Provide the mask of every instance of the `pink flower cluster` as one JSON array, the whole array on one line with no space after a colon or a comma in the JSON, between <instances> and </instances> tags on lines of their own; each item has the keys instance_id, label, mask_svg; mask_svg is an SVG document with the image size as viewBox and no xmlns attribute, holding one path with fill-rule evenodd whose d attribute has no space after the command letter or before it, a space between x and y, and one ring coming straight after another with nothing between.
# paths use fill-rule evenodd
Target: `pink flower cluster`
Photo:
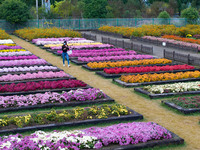
<instances>
[{"instance_id":1,"label":"pink flower cluster","mask_svg":"<svg viewBox=\"0 0 200 150\"><path fill-rule=\"evenodd\" d=\"M32 53L28 51L20 51L18 52L8 52L0 53L0 56L19 56L28 55L32 55Z\"/></svg>"},{"instance_id":2,"label":"pink flower cluster","mask_svg":"<svg viewBox=\"0 0 200 150\"><path fill-rule=\"evenodd\" d=\"M24 49L20 46L12 46L0 45L0 50L9 49Z\"/></svg>"},{"instance_id":3,"label":"pink flower cluster","mask_svg":"<svg viewBox=\"0 0 200 150\"><path fill-rule=\"evenodd\" d=\"M28 59L38 59L38 57L34 55L29 55L27 56L8 56L0 57L0 60L15 60Z\"/></svg>"},{"instance_id":4,"label":"pink flower cluster","mask_svg":"<svg viewBox=\"0 0 200 150\"><path fill-rule=\"evenodd\" d=\"M154 57L150 55L121 55L119 56L107 56L109 57L105 56L101 57L100 56L96 57L78 57L78 60L84 62L88 62L99 61L103 61L118 60L125 60L140 59L149 59Z\"/></svg>"},{"instance_id":5,"label":"pink flower cluster","mask_svg":"<svg viewBox=\"0 0 200 150\"><path fill-rule=\"evenodd\" d=\"M125 55L129 55L136 54L136 52L134 51L114 51L110 52L102 52L94 53L96 52L81 53L73 53L69 56L72 57L89 57L89 56L91 57L94 56L92 57L96 56L94 57L99 56L114 56Z\"/></svg>"},{"instance_id":6,"label":"pink flower cluster","mask_svg":"<svg viewBox=\"0 0 200 150\"><path fill-rule=\"evenodd\" d=\"M13 72L26 72L27 70L27 72L31 71L46 70L54 70L59 69L57 67L53 66L28 66L30 67L24 66L26 67L15 67L11 68L13 67L7 68L9 67L1 68L0 69L0 73Z\"/></svg>"},{"instance_id":7,"label":"pink flower cluster","mask_svg":"<svg viewBox=\"0 0 200 150\"><path fill-rule=\"evenodd\" d=\"M80 49L76 50L72 50L73 53L72 54L76 53L74 54L80 53L84 53L93 52L97 53L106 52L119 51L117 52L121 51L125 51L125 49L119 48L110 48L106 49L90 49L78 50ZM58 50L57 53L62 53L62 51Z\"/></svg>"},{"instance_id":8,"label":"pink flower cluster","mask_svg":"<svg viewBox=\"0 0 200 150\"><path fill-rule=\"evenodd\" d=\"M59 80L57 81L47 81L31 82L19 83L15 84L15 83L10 84L0 85L0 93L11 92L16 92L27 91L31 91L49 89L58 89L67 88L80 87L84 87L88 85L79 80Z\"/></svg>"},{"instance_id":9,"label":"pink flower cluster","mask_svg":"<svg viewBox=\"0 0 200 150\"><path fill-rule=\"evenodd\" d=\"M96 45L85 45L73 46L69 46L70 49L80 49L87 48L85 49L90 48L106 48L115 47L113 45L107 44L98 44ZM60 46L53 46L55 47L50 47L51 49L56 50L60 50L63 48Z\"/></svg>"},{"instance_id":10,"label":"pink flower cluster","mask_svg":"<svg viewBox=\"0 0 200 150\"><path fill-rule=\"evenodd\" d=\"M38 41L34 44L38 45L42 45L55 44L63 44L63 41ZM93 43L94 41L83 39L79 40L69 40L67 41L68 45L70 43Z\"/></svg>"},{"instance_id":11,"label":"pink flower cluster","mask_svg":"<svg viewBox=\"0 0 200 150\"><path fill-rule=\"evenodd\" d=\"M7 66L15 66L30 65L28 66L33 65L42 65L49 64L43 59L31 59L27 60L17 60L5 61L1 61L0 66L0 67Z\"/></svg>"},{"instance_id":12,"label":"pink flower cluster","mask_svg":"<svg viewBox=\"0 0 200 150\"><path fill-rule=\"evenodd\" d=\"M191 43L187 42L179 41L176 40L163 38L151 36L145 36L141 38L153 40L157 40L161 42L166 42L179 45L179 44L185 46L197 48L197 46L199 51L200 49L200 45L195 43Z\"/></svg>"},{"instance_id":13,"label":"pink flower cluster","mask_svg":"<svg viewBox=\"0 0 200 150\"><path fill-rule=\"evenodd\" d=\"M86 40L83 38L77 38L65 37L61 37L59 38L41 38L33 39L32 42L35 43L38 41L68 41L73 39L74 40Z\"/></svg>"},{"instance_id":14,"label":"pink flower cluster","mask_svg":"<svg viewBox=\"0 0 200 150\"><path fill-rule=\"evenodd\" d=\"M63 71L55 72L49 71L51 72L40 72L40 71L36 73L32 73L20 74L21 75L13 74L15 75L10 74L4 75L0 77L0 82L13 81L25 80L30 79L41 79L52 78L56 78L69 77L69 75L68 75Z\"/></svg>"}]
</instances>

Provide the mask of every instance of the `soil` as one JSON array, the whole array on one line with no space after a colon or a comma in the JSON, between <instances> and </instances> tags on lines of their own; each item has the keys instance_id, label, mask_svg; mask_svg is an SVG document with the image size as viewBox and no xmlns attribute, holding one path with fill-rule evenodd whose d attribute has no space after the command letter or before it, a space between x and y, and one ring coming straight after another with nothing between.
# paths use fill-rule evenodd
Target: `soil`
<instances>
[{"instance_id":1,"label":"soil","mask_svg":"<svg viewBox=\"0 0 200 150\"><path fill-rule=\"evenodd\" d=\"M186 145L183 147L176 147L172 150L200 150L200 143L199 145L200 138L200 126L199 122L200 116L196 115L190 116L185 116L181 114L178 114L168 109L161 106L161 100L151 100L140 96L134 93L134 88L124 88L112 83L112 79L105 79L97 75L93 72L90 72L84 69L80 66L75 65L71 63L71 67L69 69L67 66L63 67L62 60L60 56L56 56L46 51L17 37L12 35L11 37L16 44L21 46L39 57L44 59L50 63L64 70L65 72L90 85L93 87L101 89L106 94L110 97L114 99L119 103L127 106L137 112L143 115L145 119L145 121L149 121L157 123L160 125L173 132L185 140Z\"/></svg>"}]
</instances>

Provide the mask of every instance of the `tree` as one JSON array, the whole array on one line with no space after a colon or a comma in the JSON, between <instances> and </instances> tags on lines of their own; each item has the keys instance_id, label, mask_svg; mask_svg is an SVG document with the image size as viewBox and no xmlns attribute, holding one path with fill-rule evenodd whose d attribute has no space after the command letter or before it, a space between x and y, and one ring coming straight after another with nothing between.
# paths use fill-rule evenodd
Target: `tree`
<instances>
[{"instance_id":1,"label":"tree","mask_svg":"<svg viewBox=\"0 0 200 150\"><path fill-rule=\"evenodd\" d=\"M5 19L10 22L13 23L22 23L27 21L29 17L29 13L28 6L26 4L19 0L6 0L1 4L0 8L1 12L0 11L1 15L1 18Z\"/></svg>"},{"instance_id":2,"label":"tree","mask_svg":"<svg viewBox=\"0 0 200 150\"><path fill-rule=\"evenodd\" d=\"M199 13L197 9L195 8L190 7L185 9L181 12L181 17L183 18L187 18L189 23L195 23L195 22L199 17Z\"/></svg>"},{"instance_id":3,"label":"tree","mask_svg":"<svg viewBox=\"0 0 200 150\"><path fill-rule=\"evenodd\" d=\"M84 13L83 14L84 18L105 18L107 14L107 10L106 7L108 4L107 0L84 0L85 5L84 9Z\"/></svg>"},{"instance_id":4,"label":"tree","mask_svg":"<svg viewBox=\"0 0 200 150\"><path fill-rule=\"evenodd\" d=\"M166 18L164 19L169 18L170 18L170 16L168 12L164 11L160 12L160 14L158 16L158 18Z\"/></svg>"}]
</instances>

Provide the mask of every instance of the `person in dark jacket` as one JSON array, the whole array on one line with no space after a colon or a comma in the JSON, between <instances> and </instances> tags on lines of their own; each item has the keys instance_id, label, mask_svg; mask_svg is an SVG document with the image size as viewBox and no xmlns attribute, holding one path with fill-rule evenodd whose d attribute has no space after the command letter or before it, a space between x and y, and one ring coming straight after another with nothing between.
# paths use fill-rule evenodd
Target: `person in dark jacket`
<instances>
[{"instance_id":1,"label":"person in dark jacket","mask_svg":"<svg viewBox=\"0 0 200 150\"><path fill-rule=\"evenodd\" d=\"M63 62L63 66L65 66L65 58L66 58L68 63L68 67L70 67L69 60L69 56L67 52L68 50L69 52L69 48L66 41L65 40L62 46L62 52L63 50L62 54Z\"/></svg>"}]
</instances>

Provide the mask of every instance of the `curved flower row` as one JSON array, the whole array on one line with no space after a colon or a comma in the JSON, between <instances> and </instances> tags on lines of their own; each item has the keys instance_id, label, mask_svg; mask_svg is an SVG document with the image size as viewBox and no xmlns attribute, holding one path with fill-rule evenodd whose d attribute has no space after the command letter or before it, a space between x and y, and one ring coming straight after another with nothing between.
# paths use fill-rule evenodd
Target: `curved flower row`
<instances>
[{"instance_id":1,"label":"curved flower row","mask_svg":"<svg viewBox=\"0 0 200 150\"><path fill-rule=\"evenodd\" d=\"M55 72L49 71L51 72L40 72L40 71L36 73L29 73L17 75L18 74L11 75L13 74L9 74L1 76L0 79L1 82L10 81L17 81L21 80L34 79L42 79L51 78L55 78L70 77L63 71Z\"/></svg>"},{"instance_id":2,"label":"curved flower row","mask_svg":"<svg viewBox=\"0 0 200 150\"><path fill-rule=\"evenodd\" d=\"M0 66L0 67L7 66L14 66L29 65L44 65L48 63L43 59L31 59L29 60L17 60L5 61L1 61Z\"/></svg>"},{"instance_id":3,"label":"curved flower row","mask_svg":"<svg viewBox=\"0 0 200 150\"><path fill-rule=\"evenodd\" d=\"M31 52L27 51L21 51L17 52L5 52L1 53L0 51L0 56L20 56L29 55L33 55Z\"/></svg>"},{"instance_id":4,"label":"curved flower row","mask_svg":"<svg viewBox=\"0 0 200 150\"><path fill-rule=\"evenodd\" d=\"M0 44L14 44L13 40L9 39L1 39L0 42Z\"/></svg>"},{"instance_id":5,"label":"curved flower row","mask_svg":"<svg viewBox=\"0 0 200 150\"><path fill-rule=\"evenodd\" d=\"M26 72L27 70L27 72L31 71L35 71L48 70L54 70L59 69L57 67L53 66L30 66L28 67L16 67L10 68L6 67L4 68L0 68L0 73L4 73L8 72L6 73L11 72Z\"/></svg>"},{"instance_id":6,"label":"curved flower row","mask_svg":"<svg viewBox=\"0 0 200 150\"><path fill-rule=\"evenodd\" d=\"M57 103L63 103L71 101L81 101L94 100L102 98L106 98L104 97L106 96L101 90L93 88L88 88L90 89L82 89L72 90L68 92L63 92L62 94L54 92L47 92L43 94L40 93L27 95L26 96L22 95L6 96L0 96L0 102L1 100L0 107L1 108L18 107L34 105L42 104Z\"/></svg>"},{"instance_id":7,"label":"curved flower row","mask_svg":"<svg viewBox=\"0 0 200 150\"><path fill-rule=\"evenodd\" d=\"M200 45L195 43L191 43L187 42L179 41L173 39L169 39L157 37L147 36L143 36L145 37L141 37L145 39L157 40L162 42L166 42L178 45L186 46L191 47L197 48L197 46L200 51Z\"/></svg>"},{"instance_id":8,"label":"curved flower row","mask_svg":"<svg viewBox=\"0 0 200 150\"><path fill-rule=\"evenodd\" d=\"M98 42L95 42L91 43L69 43L68 46L78 46L91 45L102 45L102 43ZM64 44L47 44L49 45L44 45L44 47L59 47L63 45Z\"/></svg>"},{"instance_id":9,"label":"curved flower row","mask_svg":"<svg viewBox=\"0 0 200 150\"><path fill-rule=\"evenodd\" d=\"M93 68L100 68L115 67L130 66L139 65L143 65L158 64L165 64L172 63L172 61L164 58L159 59L161 58L157 59L149 59L137 60L129 61L125 61L109 62L111 61L105 62L91 62L87 64L88 67Z\"/></svg>"},{"instance_id":10,"label":"curved flower row","mask_svg":"<svg viewBox=\"0 0 200 150\"><path fill-rule=\"evenodd\" d=\"M104 69L104 72L108 74L113 74L128 73L134 73L149 72L165 71L179 70L194 69L195 69L195 67L187 65L187 64L183 65L174 65L158 66L152 66L138 67L134 67L116 68Z\"/></svg>"},{"instance_id":11,"label":"curved flower row","mask_svg":"<svg viewBox=\"0 0 200 150\"><path fill-rule=\"evenodd\" d=\"M139 59L146 59L153 58L153 56L149 55L121 55L117 56L107 56L109 57L105 56L101 57L100 56L96 57L78 57L78 60L81 61L85 62L96 61L102 61L117 60L124 60Z\"/></svg>"},{"instance_id":12,"label":"curved flower row","mask_svg":"<svg viewBox=\"0 0 200 150\"><path fill-rule=\"evenodd\" d=\"M0 50L0 53L15 52L27 51L24 49L6 49L4 50Z\"/></svg>"},{"instance_id":13,"label":"curved flower row","mask_svg":"<svg viewBox=\"0 0 200 150\"><path fill-rule=\"evenodd\" d=\"M141 74L133 75L122 75L120 78L120 80L125 82L128 83L139 83L137 82L141 83L145 82L160 81L175 80L189 78L199 78L200 76L200 71L189 71L185 72L171 73L151 74L147 74L139 75Z\"/></svg>"},{"instance_id":14,"label":"curved flower row","mask_svg":"<svg viewBox=\"0 0 200 150\"><path fill-rule=\"evenodd\" d=\"M0 50L7 49L22 49L22 47L20 46L12 46L0 45Z\"/></svg>"},{"instance_id":15,"label":"curved flower row","mask_svg":"<svg viewBox=\"0 0 200 150\"><path fill-rule=\"evenodd\" d=\"M85 53L92 52L98 53L105 52L110 52L114 51L118 52L121 51L125 51L125 49L119 48L109 48L107 49L91 49L77 50L72 50L73 53L69 56L71 56L73 54ZM57 50L57 53L61 53L63 52L59 50L58 52Z\"/></svg>"},{"instance_id":16,"label":"curved flower row","mask_svg":"<svg viewBox=\"0 0 200 150\"><path fill-rule=\"evenodd\" d=\"M16 92L27 91L31 91L49 89L56 89L67 88L80 87L84 87L88 85L79 80L59 80L57 81L45 81L33 82L19 83L15 84L15 83L10 84L0 85L0 91L1 93L8 92Z\"/></svg>"},{"instance_id":17,"label":"curved flower row","mask_svg":"<svg viewBox=\"0 0 200 150\"><path fill-rule=\"evenodd\" d=\"M64 41L38 41L34 44L39 45L48 45L52 44L55 45L59 44L63 44ZM68 40L67 42L69 45L75 43L94 43L94 41L90 40L83 39L77 40L75 40L71 39L73 40Z\"/></svg>"},{"instance_id":18,"label":"curved flower row","mask_svg":"<svg viewBox=\"0 0 200 150\"><path fill-rule=\"evenodd\" d=\"M179 41L187 42L192 43L200 44L200 40L197 39L185 38L173 35L166 35L162 36L162 38L171 39ZM200 46L200 45L199 44L199 46Z\"/></svg>"},{"instance_id":19,"label":"curved flower row","mask_svg":"<svg viewBox=\"0 0 200 150\"><path fill-rule=\"evenodd\" d=\"M62 132L57 131L49 132L37 131L29 136L23 136L19 134L15 135L3 136L0 141L0 148L5 149L63 149L77 149L75 150L84 149L99 149L112 144L125 145L143 143L154 140L167 139L171 139L172 135L163 127L152 122L134 122L130 123L122 123L108 126L104 127L92 127L81 130L70 131L60 131Z\"/></svg>"},{"instance_id":20,"label":"curved flower row","mask_svg":"<svg viewBox=\"0 0 200 150\"><path fill-rule=\"evenodd\" d=\"M189 82L185 83L183 82L171 84L155 85L144 86L143 89L144 89L153 94L172 93L170 92L174 93L178 92L193 91L199 91L200 89L200 81L196 81L198 82Z\"/></svg>"},{"instance_id":21,"label":"curved flower row","mask_svg":"<svg viewBox=\"0 0 200 150\"><path fill-rule=\"evenodd\" d=\"M76 49L91 48L108 48L113 47L113 45L107 44L98 44L96 45L85 45L73 46L69 46L70 49ZM56 50L60 50L63 48L60 46L53 46L55 47L50 47L50 49Z\"/></svg>"},{"instance_id":22,"label":"curved flower row","mask_svg":"<svg viewBox=\"0 0 200 150\"><path fill-rule=\"evenodd\" d=\"M16 60L29 59L38 59L38 57L34 55L30 55L28 56L6 56L0 57L0 60Z\"/></svg>"},{"instance_id":23,"label":"curved flower row","mask_svg":"<svg viewBox=\"0 0 200 150\"><path fill-rule=\"evenodd\" d=\"M125 55L129 55L136 54L136 52L134 51L115 51L117 52L113 51L115 52L111 51L113 52L97 52L99 53L94 52L80 53L73 53L69 56L72 57L88 57L91 56L89 57L96 56L112 56Z\"/></svg>"}]
</instances>

